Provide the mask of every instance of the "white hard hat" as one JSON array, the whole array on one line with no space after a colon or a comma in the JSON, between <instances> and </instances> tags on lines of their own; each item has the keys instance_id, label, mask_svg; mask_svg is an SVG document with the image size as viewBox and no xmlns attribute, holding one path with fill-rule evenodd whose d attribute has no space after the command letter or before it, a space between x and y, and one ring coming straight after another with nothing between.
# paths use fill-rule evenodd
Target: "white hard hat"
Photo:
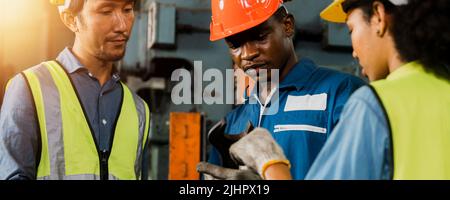
<instances>
[{"instance_id":1,"label":"white hard hat","mask_svg":"<svg viewBox=\"0 0 450 200\"><path fill-rule=\"evenodd\" d=\"M53 5L58 6L58 8L60 13L64 11L70 7L71 0L50 0L50 3Z\"/></svg>"}]
</instances>

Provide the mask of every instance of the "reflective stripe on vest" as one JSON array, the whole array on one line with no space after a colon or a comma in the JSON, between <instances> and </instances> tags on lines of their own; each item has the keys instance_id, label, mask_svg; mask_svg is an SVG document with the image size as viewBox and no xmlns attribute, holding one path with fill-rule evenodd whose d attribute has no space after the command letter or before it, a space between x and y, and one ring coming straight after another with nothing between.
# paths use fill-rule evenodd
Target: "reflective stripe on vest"
<instances>
[{"instance_id":1,"label":"reflective stripe on vest","mask_svg":"<svg viewBox=\"0 0 450 200\"><path fill-rule=\"evenodd\" d=\"M401 67L392 73L384 80L373 82L372 85L379 97L386 111L391 128L391 134L393 149L393 179L450 179L450 81L439 78L433 74L425 71L422 65L415 62L411 62Z\"/></svg>"},{"instance_id":2,"label":"reflective stripe on vest","mask_svg":"<svg viewBox=\"0 0 450 200\"><path fill-rule=\"evenodd\" d=\"M100 154L89 124L70 78L61 66L57 62L51 61L22 72L27 81L33 97L39 123L41 139L41 154L37 174L37 179L100 179ZM116 124L110 153L107 161L109 174L105 174L111 179L140 179L143 153L149 130L149 120L150 116L148 107L144 101L134 96L125 84L121 83L123 90L122 106Z\"/></svg>"}]
</instances>

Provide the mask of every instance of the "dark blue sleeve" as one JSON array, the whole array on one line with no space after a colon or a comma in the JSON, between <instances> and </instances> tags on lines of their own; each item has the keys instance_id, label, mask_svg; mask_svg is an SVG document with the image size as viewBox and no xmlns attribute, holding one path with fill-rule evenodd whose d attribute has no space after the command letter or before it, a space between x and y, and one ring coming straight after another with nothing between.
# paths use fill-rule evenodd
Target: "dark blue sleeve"
<instances>
[{"instance_id":1,"label":"dark blue sleeve","mask_svg":"<svg viewBox=\"0 0 450 200\"><path fill-rule=\"evenodd\" d=\"M221 166L222 164L221 158L219 153L217 149L215 147L211 147L210 152L209 150L209 155L208 162L213 164Z\"/></svg>"},{"instance_id":2,"label":"dark blue sleeve","mask_svg":"<svg viewBox=\"0 0 450 200\"><path fill-rule=\"evenodd\" d=\"M228 113L225 118L227 124L225 129L225 133L231 135L240 134L245 131L249 122L251 122L254 127L258 126L257 125L258 113L256 113L251 109L253 109L251 105L247 104L242 104L244 105L240 105Z\"/></svg>"}]
</instances>

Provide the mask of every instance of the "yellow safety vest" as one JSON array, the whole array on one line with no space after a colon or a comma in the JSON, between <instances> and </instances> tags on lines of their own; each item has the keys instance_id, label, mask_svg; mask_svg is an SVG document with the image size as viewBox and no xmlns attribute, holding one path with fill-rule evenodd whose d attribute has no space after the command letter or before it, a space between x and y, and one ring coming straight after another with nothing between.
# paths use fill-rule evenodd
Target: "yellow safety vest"
<instances>
[{"instance_id":1,"label":"yellow safety vest","mask_svg":"<svg viewBox=\"0 0 450 200\"><path fill-rule=\"evenodd\" d=\"M113 139L111 150L103 152L99 150L85 113L79 99L77 92L64 68L54 61L50 61L33 68L27 70L22 73L26 79L33 98L39 123L41 140L41 151L37 174L37 179L120 179L135 180L141 178L141 168L143 154L149 130L149 120L150 116L147 104L138 97L133 95L127 86L121 82L123 93L122 106L115 127L115 131L112 135Z\"/></svg>"},{"instance_id":2,"label":"yellow safety vest","mask_svg":"<svg viewBox=\"0 0 450 200\"><path fill-rule=\"evenodd\" d=\"M386 112L391 131L393 158L393 179L450 179L450 81L440 78L429 72L425 71L424 67L417 62L411 62L401 67L392 73L386 79L371 83L377 94Z\"/></svg>"}]
</instances>

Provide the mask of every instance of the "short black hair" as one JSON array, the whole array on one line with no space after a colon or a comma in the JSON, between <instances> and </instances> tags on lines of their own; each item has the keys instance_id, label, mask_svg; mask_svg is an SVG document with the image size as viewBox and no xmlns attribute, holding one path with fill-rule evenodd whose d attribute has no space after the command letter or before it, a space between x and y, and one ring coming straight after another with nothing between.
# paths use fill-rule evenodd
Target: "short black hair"
<instances>
[{"instance_id":1,"label":"short black hair","mask_svg":"<svg viewBox=\"0 0 450 200\"><path fill-rule=\"evenodd\" d=\"M393 37L396 48L400 55L403 61L409 62L417 60L423 64L426 70L431 72L450 81L450 16L448 11L450 10L450 0L409 0L407 5L397 6L393 5L389 0L347 0L342 3L342 7L346 13L354 9L359 8L363 11L365 17L368 23L373 15L373 11L372 7L373 3L377 1L382 3L385 7L386 12L392 16L392 23L388 30L392 32Z\"/></svg>"},{"instance_id":2,"label":"short black hair","mask_svg":"<svg viewBox=\"0 0 450 200\"><path fill-rule=\"evenodd\" d=\"M388 0L347 0L342 3L342 7L345 13L347 13L352 10L358 8L362 10L365 18L369 22L371 17L373 16L373 11L372 6L375 1L381 2L384 6L387 13L391 14L395 14L397 9L397 7Z\"/></svg>"},{"instance_id":3,"label":"short black hair","mask_svg":"<svg viewBox=\"0 0 450 200\"><path fill-rule=\"evenodd\" d=\"M288 16L289 14L288 10L287 9L283 4L282 7L281 5L279 9L278 7L278 10L271 16L275 17L276 20L280 22L284 20L284 18Z\"/></svg>"}]
</instances>

